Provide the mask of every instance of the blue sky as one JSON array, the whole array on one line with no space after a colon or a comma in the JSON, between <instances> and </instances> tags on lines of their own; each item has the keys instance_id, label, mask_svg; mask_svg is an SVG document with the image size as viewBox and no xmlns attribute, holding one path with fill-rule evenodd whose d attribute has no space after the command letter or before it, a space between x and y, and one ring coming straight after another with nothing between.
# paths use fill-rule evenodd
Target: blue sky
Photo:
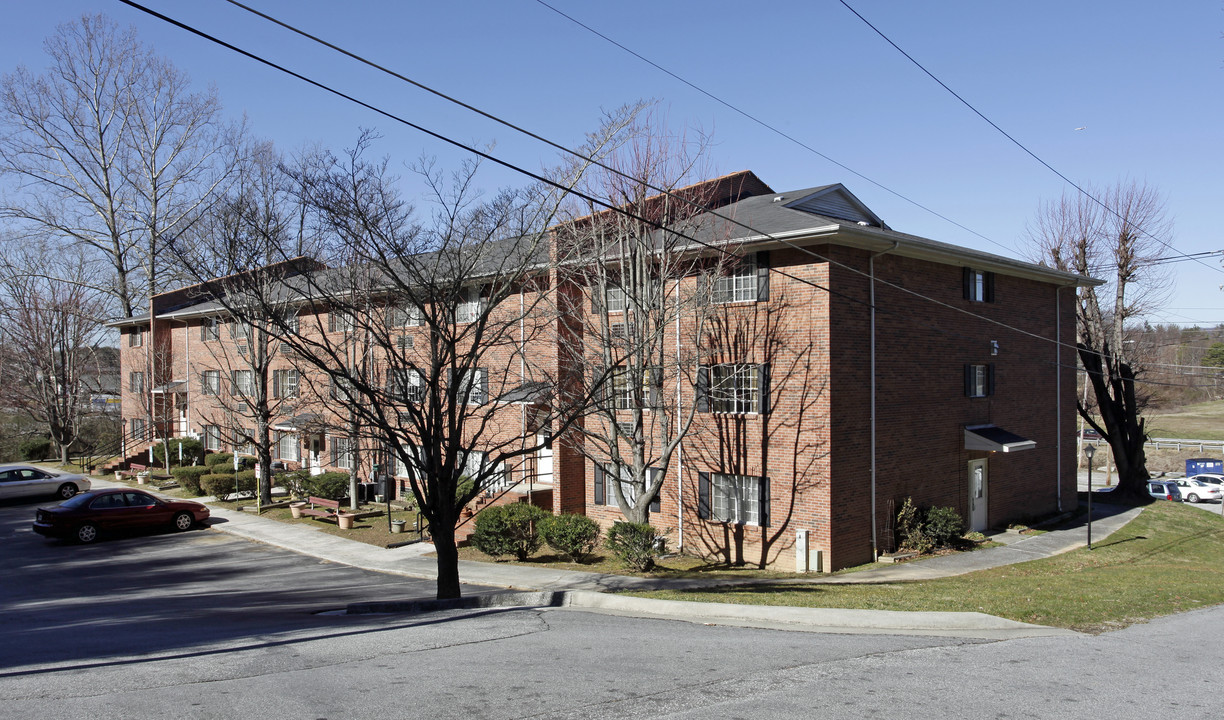
<instances>
[{"instance_id":1,"label":"blue sky","mask_svg":"<svg viewBox=\"0 0 1224 720\"><path fill-rule=\"evenodd\" d=\"M672 121L712 133L712 171L753 170L777 191L842 181L894 229L1014 257L1025 257L1025 229L1040 201L1061 195L1064 184L949 95L835 0L777 3L549 0L552 5L889 189L883 189L770 132L582 29L533 0L451 3L297 0L247 0L250 5L557 141L572 146L597 125L602 111L645 97L660 100ZM928 69L1054 167L1078 183L1106 185L1127 177L1147 182L1166 194L1177 250L1188 253L1224 248L1220 232L1224 55L1224 2L1196 0L1162 3L1131 1L936 2L851 0L853 6ZM339 150L352 143L360 127L375 127L384 137L377 148L399 164L426 154L452 164L460 157L446 146L110 0L48 0L8 4L0 38L0 71L45 65L40 43L56 26L85 12L103 12L138 29L139 35L202 85L215 84L230 114L246 114L254 131L289 151L309 142ZM533 170L554 162L556 153L276 28L220 0L147 0L146 5L435 130L475 144L495 143L495 153ZM1165 309L1149 317L1152 322L1224 323L1224 274L1216 257L1209 268L1192 262L1175 263L1176 285ZM898 197L895 191L989 238L982 239ZM522 182L508 172L489 172L488 188Z\"/></svg>"}]
</instances>

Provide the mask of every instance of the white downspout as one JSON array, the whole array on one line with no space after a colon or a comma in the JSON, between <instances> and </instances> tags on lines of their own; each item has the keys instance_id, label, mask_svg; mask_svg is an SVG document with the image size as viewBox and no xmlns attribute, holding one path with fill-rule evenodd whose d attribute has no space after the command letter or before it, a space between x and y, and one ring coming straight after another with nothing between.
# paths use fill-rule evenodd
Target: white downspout
<instances>
[{"instance_id":1,"label":"white downspout","mask_svg":"<svg viewBox=\"0 0 1224 720\"><path fill-rule=\"evenodd\" d=\"M683 502L683 476L684 472L683 451L683 437L677 447L677 540L678 550L682 551L684 547ZM681 338L680 307L680 281L678 278L675 284L677 311L675 330L677 367L679 368ZM681 372L678 372L676 382L676 405L677 433L681 430L683 421Z\"/></svg>"},{"instance_id":2,"label":"white downspout","mask_svg":"<svg viewBox=\"0 0 1224 720\"><path fill-rule=\"evenodd\" d=\"M879 559L877 520L877 456L876 359L876 309L874 263L875 258L893 251L898 247L899 241L893 241L892 247L869 256L870 302L870 469L871 535L873 562Z\"/></svg>"}]
</instances>

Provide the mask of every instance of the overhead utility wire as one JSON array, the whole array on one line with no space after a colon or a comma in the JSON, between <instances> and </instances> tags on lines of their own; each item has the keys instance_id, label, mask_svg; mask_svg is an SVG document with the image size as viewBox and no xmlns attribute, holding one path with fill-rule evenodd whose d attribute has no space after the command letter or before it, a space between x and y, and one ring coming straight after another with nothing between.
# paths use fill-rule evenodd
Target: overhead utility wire
<instances>
[{"instance_id":1,"label":"overhead utility wire","mask_svg":"<svg viewBox=\"0 0 1224 720\"><path fill-rule=\"evenodd\" d=\"M756 124L785 139L896 197L967 232L1004 249L1015 252L1015 249L982 234L922 204L836 160L775 126L746 111L644 56L568 14L542 0L535 0L539 4L665 74Z\"/></svg>"},{"instance_id":2,"label":"overhead utility wire","mask_svg":"<svg viewBox=\"0 0 1224 720\"><path fill-rule=\"evenodd\" d=\"M870 277L874 281L936 304L946 308L1052 344L1060 344L1057 340L1048 338L943 302L896 284L870 276L862 270L821 255L810 249L776 237L687 198L679 196L669 190L652 185L647 180L634 177L588 156L520 127L501 118L450 96L317 37L235 0L226 0L231 4L299 35L305 37L369 66L473 112L534 139L565 153L588 162L624 178L642 183L650 189L678 200L701 211L706 212L756 234L784 245L822 261L848 270L864 277ZM801 278L801 282L871 308L871 304L818 285ZM703 246L728 255L728 250L718 248L681 233L676 233L681 236ZM598 200L599 205L642 221L623 209ZM790 274L771 268L771 272L775 272L781 276L796 279ZM1069 343L1060 343L1073 351L1079 348ZM496 160L499 164L515 169L512 165ZM394 119L399 119L383 111L375 110ZM578 195L589 201L593 199L574 191ZM330 90L323 85L309 81L322 88ZM659 227L658 223L644 221L649 224ZM447 141L462 147L466 147L448 139ZM127 0L120 0L126 4L135 5ZM529 176L536 177L533 173L523 172ZM262 62L267 62L252 55L252 59L258 59ZM884 313L890 311L874 308ZM373 107L363 103L359 103L366 107ZM336 93L348 99L347 95ZM206 37L203 33L191 30Z\"/></svg>"},{"instance_id":3,"label":"overhead utility wire","mask_svg":"<svg viewBox=\"0 0 1224 720\"><path fill-rule=\"evenodd\" d=\"M269 67L291 76L324 91L351 102L394 121L405 125L434 138L561 191L572 194L591 203L662 230L668 230L659 223L639 216L609 202L586 194L531 171L427 128L273 62L131 0L118 0L124 4ZM809 280L772 268L771 272L853 302L870 307L870 303L820 285ZM725 248L720 248L691 236L672 230L667 231L708 249L735 258L735 254Z\"/></svg>"},{"instance_id":4,"label":"overhead utility wire","mask_svg":"<svg viewBox=\"0 0 1224 720\"><path fill-rule=\"evenodd\" d=\"M1048 163L990 119L926 68L856 10L845 0L839 0L840 3L923 72L980 118L987 123L1024 152L1086 197L1112 215L1126 223L1125 218L1112 208ZM1173 252L1180 258L1191 259L1218 272L1224 273L1224 269L1210 265L1195 257L1185 254L1169 243L1153 235L1143 228L1136 226L1139 232L1156 241Z\"/></svg>"},{"instance_id":5,"label":"overhead utility wire","mask_svg":"<svg viewBox=\"0 0 1224 720\"><path fill-rule=\"evenodd\" d=\"M609 210L660 229L665 229L658 223L638 216L608 202L565 187L549 179L414 123L321 83L130 0L118 1L300 80L423 133L555 188L572 194ZM1078 351L1078 346L1043 336L927 296L894 283L870 276L867 272L821 255L809 249L781 239L693 202L639 180L652 189L678 199L764 237L823 261L945 308L1032 338ZM771 267L771 272L867 307L873 307L870 303ZM671 230L678 236L715 252L734 257L734 253L682 233ZM548 144L624 176L629 177L575 151L545 140ZM515 127L491 115L480 113L511 128ZM881 312L890 313L885 309L874 308ZM228 1L245 9L240 3ZM311 36L295 29L300 35Z\"/></svg>"}]
</instances>

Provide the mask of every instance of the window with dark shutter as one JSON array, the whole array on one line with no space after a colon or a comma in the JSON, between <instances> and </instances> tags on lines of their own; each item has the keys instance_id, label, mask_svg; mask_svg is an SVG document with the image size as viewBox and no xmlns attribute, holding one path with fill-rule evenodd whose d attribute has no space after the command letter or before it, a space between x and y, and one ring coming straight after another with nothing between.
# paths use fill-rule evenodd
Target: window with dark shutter
<instances>
[{"instance_id":1,"label":"window with dark shutter","mask_svg":"<svg viewBox=\"0 0 1224 720\"><path fill-rule=\"evenodd\" d=\"M757 291L757 302L765 302L769 300L769 283L770 255L769 251L761 251L756 253Z\"/></svg>"},{"instance_id":2,"label":"window with dark shutter","mask_svg":"<svg viewBox=\"0 0 1224 720\"><path fill-rule=\"evenodd\" d=\"M710 509L710 503L711 487L710 474L705 472L698 472L698 517L701 519L710 519L711 514Z\"/></svg>"},{"instance_id":3,"label":"window with dark shutter","mask_svg":"<svg viewBox=\"0 0 1224 720\"><path fill-rule=\"evenodd\" d=\"M605 492L604 471L597 463L594 470L594 505L605 505Z\"/></svg>"}]
</instances>

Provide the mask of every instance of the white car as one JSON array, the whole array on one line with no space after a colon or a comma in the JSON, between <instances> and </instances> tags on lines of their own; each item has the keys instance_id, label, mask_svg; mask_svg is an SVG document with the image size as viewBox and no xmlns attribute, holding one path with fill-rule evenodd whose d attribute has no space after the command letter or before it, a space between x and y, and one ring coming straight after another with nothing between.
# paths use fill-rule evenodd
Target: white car
<instances>
[{"instance_id":1,"label":"white car","mask_svg":"<svg viewBox=\"0 0 1224 720\"><path fill-rule=\"evenodd\" d=\"M1224 474L1204 473L1192 476L1186 479L1201 481L1219 487L1224 491Z\"/></svg>"},{"instance_id":2,"label":"white car","mask_svg":"<svg viewBox=\"0 0 1224 720\"><path fill-rule=\"evenodd\" d=\"M1176 480L1185 502L1196 503L1204 500L1213 501L1220 501L1224 496L1221 491L1221 486L1193 478Z\"/></svg>"},{"instance_id":3,"label":"white car","mask_svg":"<svg viewBox=\"0 0 1224 720\"><path fill-rule=\"evenodd\" d=\"M91 483L85 475L61 473L30 465L0 465L0 499L53 496L61 500L65 500L90 489Z\"/></svg>"}]
</instances>

